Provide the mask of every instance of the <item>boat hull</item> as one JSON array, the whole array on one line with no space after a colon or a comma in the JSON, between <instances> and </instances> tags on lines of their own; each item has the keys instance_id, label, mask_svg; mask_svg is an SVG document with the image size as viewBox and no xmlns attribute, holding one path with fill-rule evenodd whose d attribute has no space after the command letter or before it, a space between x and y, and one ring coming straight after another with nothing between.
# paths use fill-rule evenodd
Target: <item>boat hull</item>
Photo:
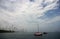
<instances>
[{"instance_id":1,"label":"boat hull","mask_svg":"<svg viewBox=\"0 0 60 39\"><path fill-rule=\"evenodd\" d=\"M43 33L37 32L33 35L36 36L42 36L42 34Z\"/></svg>"},{"instance_id":2,"label":"boat hull","mask_svg":"<svg viewBox=\"0 0 60 39\"><path fill-rule=\"evenodd\" d=\"M43 34L47 34L47 32L43 32Z\"/></svg>"}]
</instances>

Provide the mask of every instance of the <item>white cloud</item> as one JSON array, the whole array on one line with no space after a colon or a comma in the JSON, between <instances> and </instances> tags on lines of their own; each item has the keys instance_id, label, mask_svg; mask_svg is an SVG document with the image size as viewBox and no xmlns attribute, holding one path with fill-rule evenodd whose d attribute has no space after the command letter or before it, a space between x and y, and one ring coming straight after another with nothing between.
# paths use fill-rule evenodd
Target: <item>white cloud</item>
<instances>
[{"instance_id":1,"label":"white cloud","mask_svg":"<svg viewBox=\"0 0 60 39\"><path fill-rule=\"evenodd\" d=\"M0 19L3 19L4 21L6 21L12 24L15 24L17 26L17 28L20 28L20 26L25 27L25 28L28 27L28 24L31 24L29 26L32 25L32 24L29 23L28 21L39 21L40 22L41 21L41 22L44 22L44 20L40 20L40 21L36 18L44 15L44 12L50 11L49 10L56 9L57 6L59 5L57 3L58 0L45 0L45 2L43 2L43 0L35 0L34 2L31 2L29 0L11 0L11 1L6 1L6 0L5 1L2 1L2 3L0 4L2 6L2 5L8 9L5 9L1 7L1 9L0 9L0 14L2 14L2 15L0 15ZM42 2L43 4L48 4L45 7L43 7L44 5L42 5ZM5 2L5 4L3 4ZM3 15L3 16L2 16Z\"/></svg>"}]
</instances>

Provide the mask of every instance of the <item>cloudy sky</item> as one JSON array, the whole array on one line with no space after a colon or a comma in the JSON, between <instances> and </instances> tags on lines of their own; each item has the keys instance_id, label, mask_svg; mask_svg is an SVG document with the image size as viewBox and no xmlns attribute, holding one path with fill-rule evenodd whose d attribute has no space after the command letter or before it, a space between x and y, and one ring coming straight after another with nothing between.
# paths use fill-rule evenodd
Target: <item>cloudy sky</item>
<instances>
[{"instance_id":1,"label":"cloudy sky","mask_svg":"<svg viewBox=\"0 0 60 39\"><path fill-rule=\"evenodd\" d=\"M0 0L0 29L7 29L5 30L13 29L14 26L16 28L13 30L20 30L24 29L26 31L35 31L33 32L37 31L37 27L39 24L39 27L40 31L44 31L53 32L58 32L60 29L60 0Z\"/></svg>"}]
</instances>

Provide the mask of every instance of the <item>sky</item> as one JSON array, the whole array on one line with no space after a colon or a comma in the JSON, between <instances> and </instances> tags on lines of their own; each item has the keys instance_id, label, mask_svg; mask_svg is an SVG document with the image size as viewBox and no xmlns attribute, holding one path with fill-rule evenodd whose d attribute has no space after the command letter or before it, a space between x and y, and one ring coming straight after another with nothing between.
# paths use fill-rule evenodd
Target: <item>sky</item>
<instances>
[{"instance_id":1,"label":"sky","mask_svg":"<svg viewBox=\"0 0 60 39\"><path fill-rule=\"evenodd\" d=\"M49 32L60 32L60 0L0 0L0 29L11 30L18 30L19 31L24 30L26 32L34 32L38 30L38 28L37 28L39 25L39 31L44 32L44 31Z\"/></svg>"}]
</instances>

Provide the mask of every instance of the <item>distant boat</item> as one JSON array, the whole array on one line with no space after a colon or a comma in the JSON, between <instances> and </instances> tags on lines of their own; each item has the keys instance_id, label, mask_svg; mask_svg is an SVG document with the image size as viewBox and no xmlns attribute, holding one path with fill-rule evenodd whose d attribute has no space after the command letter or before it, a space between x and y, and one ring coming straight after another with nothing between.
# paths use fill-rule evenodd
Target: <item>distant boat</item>
<instances>
[{"instance_id":1,"label":"distant boat","mask_svg":"<svg viewBox=\"0 0 60 39\"><path fill-rule=\"evenodd\" d=\"M43 34L47 34L47 32L43 32Z\"/></svg>"},{"instance_id":2,"label":"distant boat","mask_svg":"<svg viewBox=\"0 0 60 39\"><path fill-rule=\"evenodd\" d=\"M39 25L37 26L38 28L38 32L36 32L35 31L34 36L42 36L42 34L43 33L39 32Z\"/></svg>"}]
</instances>

